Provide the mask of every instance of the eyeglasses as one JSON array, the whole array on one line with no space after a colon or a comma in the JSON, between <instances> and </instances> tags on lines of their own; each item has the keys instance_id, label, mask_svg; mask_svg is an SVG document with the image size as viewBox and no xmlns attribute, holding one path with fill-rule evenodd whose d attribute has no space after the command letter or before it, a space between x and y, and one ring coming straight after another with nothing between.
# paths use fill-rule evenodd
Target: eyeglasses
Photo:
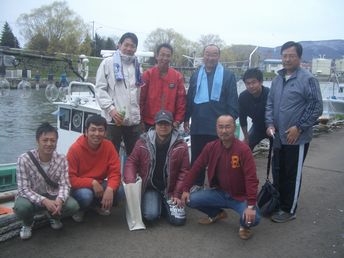
<instances>
[{"instance_id":1,"label":"eyeglasses","mask_svg":"<svg viewBox=\"0 0 344 258\"><path fill-rule=\"evenodd\" d=\"M282 54L282 59L297 59L298 57L298 55L294 54L284 54L283 56Z\"/></svg>"}]
</instances>

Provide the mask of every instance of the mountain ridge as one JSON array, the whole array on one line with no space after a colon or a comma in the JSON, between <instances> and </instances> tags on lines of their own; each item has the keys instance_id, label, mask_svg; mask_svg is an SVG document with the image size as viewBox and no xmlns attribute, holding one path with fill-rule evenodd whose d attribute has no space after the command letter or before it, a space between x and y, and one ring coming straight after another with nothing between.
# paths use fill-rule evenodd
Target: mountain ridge
<instances>
[{"instance_id":1,"label":"mountain ridge","mask_svg":"<svg viewBox=\"0 0 344 258\"><path fill-rule=\"evenodd\" d=\"M329 59L339 59L344 58L344 40L340 39L335 39L331 40L307 41L299 41L303 48L303 52L302 59L305 62L311 62L313 58L317 58L321 57ZM278 46L274 48L268 47L259 47L257 51L260 56L261 60L268 59L281 59L280 52L281 46Z\"/></svg>"}]
</instances>

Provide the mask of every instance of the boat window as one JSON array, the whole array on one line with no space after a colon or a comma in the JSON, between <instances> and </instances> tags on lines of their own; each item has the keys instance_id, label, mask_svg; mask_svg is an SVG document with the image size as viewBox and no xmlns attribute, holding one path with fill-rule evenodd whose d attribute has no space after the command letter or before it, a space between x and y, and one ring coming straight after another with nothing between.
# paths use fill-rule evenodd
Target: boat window
<instances>
[{"instance_id":1,"label":"boat window","mask_svg":"<svg viewBox=\"0 0 344 258\"><path fill-rule=\"evenodd\" d=\"M62 108L60 108L59 116L60 126L61 129L69 130L70 121L70 117L71 111L70 109Z\"/></svg>"}]
</instances>

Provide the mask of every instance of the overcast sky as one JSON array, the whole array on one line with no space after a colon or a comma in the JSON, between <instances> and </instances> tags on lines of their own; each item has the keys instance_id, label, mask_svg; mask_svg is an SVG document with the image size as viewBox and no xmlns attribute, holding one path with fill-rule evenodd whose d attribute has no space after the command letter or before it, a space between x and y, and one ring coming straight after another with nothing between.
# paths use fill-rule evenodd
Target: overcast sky
<instances>
[{"instance_id":1,"label":"overcast sky","mask_svg":"<svg viewBox=\"0 0 344 258\"><path fill-rule=\"evenodd\" d=\"M213 0L209 1L199 0L175 0L171 1L155 0L98 0L94 1L80 0L67 0L68 6L92 27L93 20L97 33L102 36L119 36L128 31L136 33L140 39L139 48L143 49L143 42L149 33L158 28L171 28L180 33L186 38L197 42L202 34L216 34L228 44L248 44L269 47L281 46L284 42L291 40L297 41L314 40L344 39L344 0L338 0L243 0ZM0 21L1 29L5 21L9 23L15 35L22 45L23 41L15 22L21 13L28 13L33 9L54 2L53 0L1 0Z\"/></svg>"}]
</instances>

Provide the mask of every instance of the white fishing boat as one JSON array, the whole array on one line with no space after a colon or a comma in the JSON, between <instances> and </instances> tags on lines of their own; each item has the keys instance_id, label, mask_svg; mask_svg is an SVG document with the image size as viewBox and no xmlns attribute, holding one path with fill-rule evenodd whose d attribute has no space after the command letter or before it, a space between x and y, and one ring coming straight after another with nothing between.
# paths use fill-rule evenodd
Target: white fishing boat
<instances>
[{"instance_id":1,"label":"white fishing boat","mask_svg":"<svg viewBox=\"0 0 344 258\"><path fill-rule=\"evenodd\" d=\"M322 118L333 118L337 115L344 115L344 84L339 83L339 77L335 70L336 69L332 69L330 79L330 81L327 88L325 88L325 92L323 92L323 96L327 96L323 98L323 113L321 117Z\"/></svg>"}]
</instances>

